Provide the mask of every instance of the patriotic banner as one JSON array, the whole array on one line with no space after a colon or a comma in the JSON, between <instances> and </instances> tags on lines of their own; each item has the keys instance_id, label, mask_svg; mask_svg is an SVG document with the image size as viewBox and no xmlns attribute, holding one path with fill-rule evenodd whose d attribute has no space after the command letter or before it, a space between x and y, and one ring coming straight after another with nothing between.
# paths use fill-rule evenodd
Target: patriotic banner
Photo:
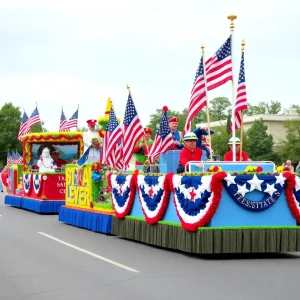
<instances>
[{"instance_id":1,"label":"patriotic banner","mask_svg":"<svg viewBox=\"0 0 300 300\"><path fill-rule=\"evenodd\" d=\"M226 189L234 201L245 209L258 212L265 210L269 208L276 203L282 193L284 189L284 185L286 178L281 174L277 175L241 175L233 176L227 173L227 177L224 180L224 185ZM255 190L261 192L261 198L258 202L257 199L254 201L246 197L246 194L251 192Z\"/></svg>"},{"instance_id":2,"label":"patriotic banner","mask_svg":"<svg viewBox=\"0 0 300 300\"><path fill-rule=\"evenodd\" d=\"M135 183L137 174L125 176L123 175L118 175L110 173L108 176L108 184L111 190L112 201L115 212L116 218L121 219L125 218L131 211L134 201L136 190L136 185Z\"/></svg>"},{"instance_id":3,"label":"patriotic banner","mask_svg":"<svg viewBox=\"0 0 300 300\"><path fill-rule=\"evenodd\" d=\"M143 213L148 224L154 224L162 219L169 204L170 191L171 193L169 181L172 177L173 174L168 174L165 176L151 176L137 175L137 189Z\"/></svg>"},{"instance_id":4,"label":"patriotic banner","mask_svg":"<svg viewBox=\"0 0 300 300\"><path fill-rule=\"evenodd\" d=\"M282 177L286 178L286 182L285 193L288 205L290 209L292 214L297 221L298 225L300 222L300 177L293 174L289 172L284 172Z\"/></svg>"},{"instance_id":5,"label":"patriotic banner","mask_svg":"<svg viewBox=\"0 0 300 300\"><path fill-rule=\"evenodd\" d=\"M22 185L23 189L23 193L28 196L29 194L30 196L32 185L32 174L23 174L23 178L22 179L23 183Z\"/></svg>"},{"instance_id":6,"label":"patriotic banner","mask_svg":"<svg viewBox=\"0 0 300 300\"><path fill-rule=\"evenodd\" d=\"M172 179L172 185L171 189L174 196L174 205L175 205L177 214L183 228L188 231L195 231L209 222L215 213L219 204L222 194L222 181L226 176L226 172L220 172L213 175L201 176L186 176L174 175Z\"/></svg>"},{"instance_id":7,"label":"patriotic banner","mask_svg":"<svg viewBox=\"0 0 300 300\"><path fill-rule=\"evenodd\" d=\"M33 176L33 185L34 191L37 197L38 196L39 196L42 190L42 185L43 181L42 176L41 174L32 174Z\"/></svg>"}]
</instances>

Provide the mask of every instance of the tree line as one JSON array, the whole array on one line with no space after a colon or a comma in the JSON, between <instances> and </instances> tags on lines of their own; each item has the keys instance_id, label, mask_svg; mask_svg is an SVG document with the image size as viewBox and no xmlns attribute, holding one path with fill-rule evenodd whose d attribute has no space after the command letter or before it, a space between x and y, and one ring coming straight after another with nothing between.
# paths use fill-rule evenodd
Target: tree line
<instances>
[{"instance_id":1,"label":"tree line","mask_svg":"<svg viewBox=\"0 0 300 300\"><path fill-rule=\"evenodd\" d=\"M285 121L284 126L286 129L286 136L284 136L277 152L273 151L274 144L272 135L267 133L267 127L261 119L255 121L249 129L243 133L243 150L247 151L251 160L268 160L273 161L278 164L290 158L294 163L300 160L300 119L289 120ZM0 159L5 165L8 150L16 150L22 154L22 144L17 138L21 122L22 114L20 108L15 106L11 103L5 103L0 110ZM209 114L211 122L223 120L227 120L227 125L213 128L215 132L212 136L212 147L215 153L222 157L228 149L228 141L231 135L229 129L231 114L231 104L228 98L222 97L213 98L209 103ZM250 105L245 115L278 114L282 109L281 104L279 101L259 102L258 105ZM146 126L151 128L154 136L161 120L162 113L162 109L156 109L155 113L150 115L150 123ZM185 123L187 112L187 107L182 112L171 110L168 111L168 117L175 116L180 118L178 126L178 130L183 130ZM192 128L195 129L197 124L203 123L207 122L207 116L205 111L201 111L192 122ZM30 131L37 132L47 131L43 122L42 125L35 125ZM297 112L300 116L300 106L296 105L291 106L297 109ZM241 135L237 129L236 136Z\"/></svg>"}]
</instances>

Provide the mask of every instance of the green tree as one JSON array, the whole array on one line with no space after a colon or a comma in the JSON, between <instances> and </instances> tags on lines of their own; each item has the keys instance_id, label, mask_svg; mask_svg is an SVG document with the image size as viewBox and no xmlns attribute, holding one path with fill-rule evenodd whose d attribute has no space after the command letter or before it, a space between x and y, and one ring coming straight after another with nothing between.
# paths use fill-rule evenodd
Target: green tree
<instances>
[{"instance_id":1,"label":"green tree","mask_svg":"<svg viewBox=\"0 0 300 300\"><path fill-rule=\"evenodd\" d=\"M41 125L41 123L35 125L31 127L30 131L33 133L45 132L49 131L45 128L44 127L45 122L43 120Z\"/></svg>"},{"instance_id":2,"label":"green tree","mask_svg":"<svg viewBox=\"0 0 300 300\"><path fill-rule=\"evenodd\" d=\"M210 101L209 105L210 121L214 121L223 120L227 119L228 114L230 110L231 104L227 97L217 97Z\"/></svg>"},{"instance_id":3,"label":"green tree","mask_svg":"<svg viewBox=\"0 0 300 300\"><path fill-rule=\"evenodd\" d=\"M254 121L254 122L247 132L247 146L248 154L251 159L255 161L259 161L263 160L272 161L277 164L280 160L278 155L273 150L273 139L272 135L267 133L268 126L264 124L263 119L259 119Z\"/></svg>"},{"instance_id":4,"label":"green tree","mask_svg":"<svg viewBox=\"0 0 300 300\"><path fill-rule=\"evenodd\" d=\"M281 110L281 103L278 101L271 101L270 105L268 102L260 101L262 102L258 102L258 105L254 105L248 104L248 108L247 113L248 116L263 114L278 114Z\"/></svg>"},{"instance_id":5,"label":"green tree","mask_svg":"<svg viewBox=\"0 0 300 300\"><path fill-rule=\"evenodd\" d=\"M214 134L211 135L212 142L211 143L214 154L222 156L228 151L228 142L231 135L228 132L226 126L220 126L215 128L214 129Z\"/></svg>"},{"instance_id":6,"label":"green tree","mask_svg":"<svg viewBox=\"0 0 300 300\"><path fill-rule=\"evenodd\" d=\"M0 110L0 129L1 127L0 136L0 159L5 165L7 157L7 150L17 150L22 156L22 146L18 139L18 134L21 121L21 112L19 107L14 107L12 103L5 103Z\"/></svg>"},{"instance_id":7,"label":"green tree","mask_svg":"<svg viewBox=\"0 0 300 300\"><path fill-rule=\"evenodd\" d=\"M290 119L292 120L286 120L284 124L284 126L286 130L285 140L282 141L279 150L279 154L282 161L286 161L288 159L292 160L294 163L299 161L300 159L300 120L294 119Z\"/></svg>"}]
</instances>

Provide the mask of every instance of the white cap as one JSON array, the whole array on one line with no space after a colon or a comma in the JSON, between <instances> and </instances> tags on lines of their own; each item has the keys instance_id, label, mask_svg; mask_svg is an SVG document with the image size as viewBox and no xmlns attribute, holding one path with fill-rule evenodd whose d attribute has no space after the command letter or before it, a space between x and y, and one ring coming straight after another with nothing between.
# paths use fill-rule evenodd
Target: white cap
<instances>
[{"instance_id":1,"label":"white cap","mask_svg":"<svg viewBox=\"0 0 300 300\"><path fill-rule=\"evenodd\" d=\"M188 132L184 135L183 140L183 141L190 140L198 140L198 139L195 133L191 132Z\"/></svg>"},{"instance_id":2,"label":"white cap","mask_svg":"<svg viewBox=\"0 0 300 300\"><path fill-rule=\"evenodd\" d=\"M240 139L237 137L235 137L235 139L232 137L231 137L228 143L229 145L233 144L233 143L235 140L235 144L240 144Z\"/></svg>"}]
</instances>

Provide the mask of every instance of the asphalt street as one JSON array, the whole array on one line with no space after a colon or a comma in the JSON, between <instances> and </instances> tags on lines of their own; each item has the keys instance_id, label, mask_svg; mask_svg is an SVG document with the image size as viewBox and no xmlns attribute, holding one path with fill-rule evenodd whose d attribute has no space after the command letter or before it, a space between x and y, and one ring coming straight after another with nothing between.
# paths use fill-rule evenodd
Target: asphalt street
<instances>
[{"instance_id":1,"label":"asphalt street","mask_svg":"<svg viewBox=\"0 0 300 300\"><path fill-rule=\"evenodd\" d=\"M299 283L300 265L300 253L281 254L200 256L162 249L112 236L108 236L63 224L57 221L58 215L42 215L4 205L3 192L0 198L0 300L24 299L29 300L92 300L96 299L117 300L175 300L180 299L231 300L261 300L300 299Z\"/></svg>"}]
</instances>

